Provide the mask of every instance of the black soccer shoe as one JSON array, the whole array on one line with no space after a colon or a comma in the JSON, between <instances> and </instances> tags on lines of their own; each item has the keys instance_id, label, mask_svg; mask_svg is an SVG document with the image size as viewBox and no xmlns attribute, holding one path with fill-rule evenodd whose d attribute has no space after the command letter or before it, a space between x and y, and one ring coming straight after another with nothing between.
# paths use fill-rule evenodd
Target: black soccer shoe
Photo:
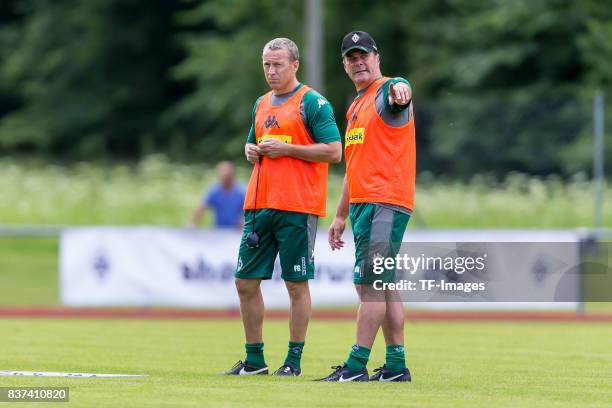
<instances>
[{"instance_id":1,"label":"black soccer shoe","mask_svg":"<svg viewBox=\"0 0 612 408\"><path fill-rule=\"evenodd\" d=\"M294 368L291 364L284 364L273 373L273 376L296 376L296 377L301 375L301 370L299 369Z\"/></svg>"},{"instance_id":2,"label":"black soccer shoe","mask_svg":"<svg viewBox=\"0 0 612 408\"><path fill-rule=\"evenodd\" d=\"M223 375L268 375L268 366L260 368L249 366L247 362L238 361L231 369L223 373Z\"/></svg>"},{"instance_id":3,"label":"black soccer shoe","mask_svg":"<svg viewBox=\"0 0 612 408\"><path fill-rule=\"evenodd\" d=\"M394 372L390 371L386 369L386 364L374 370L375 374L372 375L369 380L371 381L390 382L411 382L411 376L410 371L406 368L400 371Z\"/></svg>"},{"instance_id":4,"label":"black soccer shoe","mask_svg":"<svg viewBox=\"0 0 612 408\"><path fill-rule=\"evenodd\" d=\"M315 381L334 382L364 381L369 381L368 372L366 368L359 372L350 372L344 363L342 366L334 366L330 367L335 370L326 377L317 380Z\"/></svg>"}]
</instances>

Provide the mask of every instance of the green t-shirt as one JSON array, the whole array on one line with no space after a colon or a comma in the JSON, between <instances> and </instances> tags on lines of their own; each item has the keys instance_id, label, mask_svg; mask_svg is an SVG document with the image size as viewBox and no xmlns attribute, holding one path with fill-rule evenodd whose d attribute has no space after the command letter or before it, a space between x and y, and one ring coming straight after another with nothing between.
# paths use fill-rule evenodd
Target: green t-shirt
<instances>
[{"instance_id":1,"label":"green t-shirt","mask_svg":"<svg viewBox=\"0 0 612 408\"><path fill-rule=\"evenodd\" d=\"M300 105L300 112L303 123L311 138L317 143L341 142L340 133L334 115L332 106L324 97L314 90L309 90L304 96ZM295 89L285 94L272 96L271 100L272 106L278 106L285 102L303 85L299 84ZM255 143L256 141L254 128L256 108L263 97L259 97L255 103L252 112L251 118L252 122L247 141L247 143Z\"/></svg>"}]
</instances>

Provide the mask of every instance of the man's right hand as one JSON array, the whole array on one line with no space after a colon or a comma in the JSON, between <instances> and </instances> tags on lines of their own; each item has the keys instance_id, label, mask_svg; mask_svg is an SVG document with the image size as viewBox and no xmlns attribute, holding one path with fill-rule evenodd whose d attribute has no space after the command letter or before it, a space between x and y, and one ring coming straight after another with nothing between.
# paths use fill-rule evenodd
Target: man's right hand
<instances>
[{"instance_id":1,"label":"man's right hand","mask_svg":"<svg viewBox=\"0 0 612 408\"><path fill-rule=\"evenodd\" d=\"M245 155L248 161L253 164L258 163L261 155L259 147L256 144L248 143L245 146Z\"/></svg>"},{"instance_id":2,"label":"man's right hand","mask_svg":"<svg viewBox=\"0 0 612 408\"><path fill-rule=\"evenodd\" d=\"M335 217L330 227L328 237L328 241L332 250L340 249L344 246L344 242L341 238L345 228L345 220L339 217Z\"/></svg>"}]
</instances>

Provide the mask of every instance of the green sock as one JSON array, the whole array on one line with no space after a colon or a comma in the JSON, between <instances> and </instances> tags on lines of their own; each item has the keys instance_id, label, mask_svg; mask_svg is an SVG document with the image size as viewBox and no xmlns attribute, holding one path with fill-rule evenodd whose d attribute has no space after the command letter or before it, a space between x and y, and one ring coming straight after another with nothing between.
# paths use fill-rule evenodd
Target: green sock
<instances>
[{"instance_id":1,"label":"green sock","mask_svg":"<svg viewBox=\"0 0 612 408\"><path fill-rule=\"evenodd\" d=\"M286 358L284 364L291 364L295 369L301 370L300 363L303 349L305 342L295 342L289 341L288 346L288 353Z\"/></svg>"},{"instance_id":2,"label":"green sock","mask_svg":"<svg viewBox=\"0 0 612 408\"><path fill-rule=\"evenodd\" d=\"M399 372L406 368L404 345L388 345L386 348L386 361L385 363L387 370L394 372Z\"/></svg>"},{"instance_id":3,"label":"green sock","mask_svg":"<svg viewBox=\"0 0 612 408\"><path fill-rule=\"evenodd\" d=\"M258 368L262 368L267 366L264 359L263 348L264 350L264 343L256 343L252 344L245 344L246 354L246 362L250 366Z\"/></svg>"},{"instance_id":4,"label":"green sock","mask_svg":"<svg viewBox=\"0 0 612 408\"><path fill-rule=\"evenodd\" d=\"M357 372L361 371L366 367L369 357L371 350L365 347L355 344L352 348L352 350L346 363L348 370L352 372Z\"/></svg>"}]
</instances>

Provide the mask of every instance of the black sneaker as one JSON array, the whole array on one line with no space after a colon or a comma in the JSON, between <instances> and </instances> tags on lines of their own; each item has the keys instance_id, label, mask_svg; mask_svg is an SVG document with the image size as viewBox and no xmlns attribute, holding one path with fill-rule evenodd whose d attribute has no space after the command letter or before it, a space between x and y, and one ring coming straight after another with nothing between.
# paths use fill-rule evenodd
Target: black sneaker
<instances>
[{"instance_id":1,"label":"black sneaker","mask_svg":"<svg viewBox=\"0 0 612 408\"><path fill-rule=\"evenodd\" d=\"M223 373L223 375L268 375L268 366L260 368L249 366L247 362L238 361L231 369Z\"/></svg>"},{"instance_id":2,"label":"black sneaker","mask_svg":"<svg viewBox=\"0 0 612 408\"><path fill-rule=\"evenodd\" d=\"M386 364L374 370L375 374L372 375L369 380L371 381L392 382L411 382L411 376L410 371L406 368L400 371L394 372L390 371L386 369Z\"/></svg>"},{"instance_id":3,"label":"black sneaker","mask_svg":"<svg viewBox=\"0 0 612 408\"><path fill-rule=\"evenodd\" d=\"M284 364L273 373L274 376L300 376L301 374L301 370L299 369L294 368L291 364Z\"/></svg>"},{"instance_id":4,"label":"black sneaker","mask_svg":"<svg viewBox=\"0 0 612 408\"><path fill-rule=\"evenodd\" d=\"M344 363L342 366L334 366L330 367L335 370L326 377L317 380L315 381L334 382L364 381L369 381L368 372L365 367L361 372L350 372Z\"/></svg>"}]
</instances>

